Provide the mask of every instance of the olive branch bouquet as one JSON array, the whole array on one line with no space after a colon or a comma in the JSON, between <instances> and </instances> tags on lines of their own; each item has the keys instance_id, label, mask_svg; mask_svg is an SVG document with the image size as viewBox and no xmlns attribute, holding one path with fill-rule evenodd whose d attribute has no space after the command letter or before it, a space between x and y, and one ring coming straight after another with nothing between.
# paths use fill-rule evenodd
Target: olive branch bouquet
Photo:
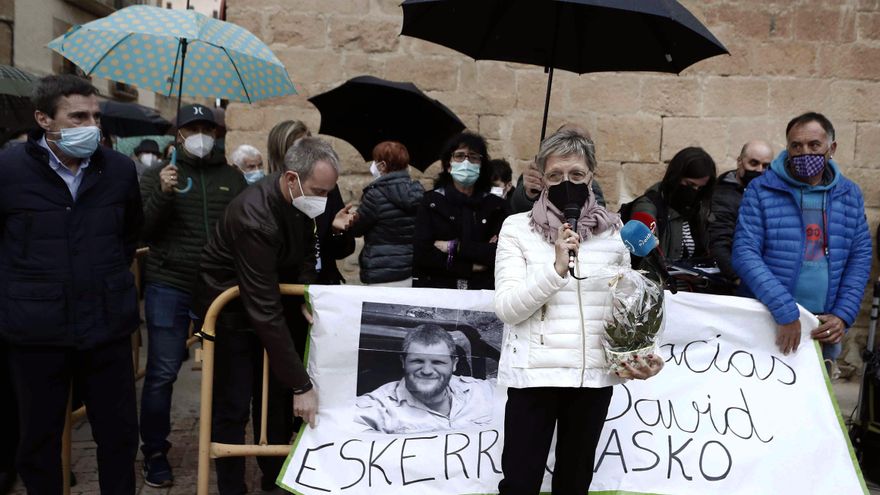
<instances>
[{"instance_id":1,"label":"olive branch bouquet","mask_svg":"<svg viewBox=\"0 0 880 495\"><path fill-rule=\"evenodd\" d=\"M639 271L625 268L609 281L612 303L611 310L605 321L606 338L605 343L606 358L611 372L618 372L625 369L623 364L634 361L636 356L645 357L653 352L663 326L664 318L664 293L662 287Z\"/></svg>"}]
</instances>

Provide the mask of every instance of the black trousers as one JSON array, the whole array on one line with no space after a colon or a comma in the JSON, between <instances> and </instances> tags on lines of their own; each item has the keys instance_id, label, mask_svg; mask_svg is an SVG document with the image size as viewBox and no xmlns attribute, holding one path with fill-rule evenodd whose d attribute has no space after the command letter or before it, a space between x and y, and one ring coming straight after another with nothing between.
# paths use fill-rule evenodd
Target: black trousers
<instances>
[{"instance_id":1,"label":"black trousers","mask_svg":"<svg viewBox=\"0 0 880 495\"><path fill-rule=\"evenodd\" d=\"M535 495L539 493L552 440L554 429L557 429L556 458L552 482L552 495L586 495L592 478L596 449L612 395L612 388L533 387L520 389L509 388L505 412L504 439L502 458L503 479L499 484L499 495Z\"/></svg>"},{"instance_id":2,"label":"black trousers","mask_svg":"<svg viewBox=\"0 0 880 495\"><path fill-rule=\"evenodd\" d=\"M66 409L71 386L75 387L87 409L87 414L97 448L97 461L101 494L135 494L134 463L138 446L138 433L134 379L130 339L126 338L88 350L59 348L10 346L9 361L19 405L20 427L20 441L16 461L16 467L30 495L54 495L62 493L61 438L64 426Z\"/></svg>"},{"instance_id":3,"label":"black trousers","mask_svg":"<svg viewBox=\"0 0 880 495\"><path fill-rule=\"evenodd\" d=\"M17 403L10 374L10 370L8 358L8 345L0 340L0 403L4 404L0 408L0 473L14 471L14 461L18 443L18 418Z\"/></svg>"},{"instance_id":4,"label":"black trousers","mask_svg":"<svg viewBox=\"0 0 880 495\"><path fill-rule=\"evenodd\" d=\"M212 415L212 441L231 444L244 444L246 427L249 417L253 418L253 435L256 443L260 435L263 347L255 333L218 328L215 343L215 361ZM282 386L270 371L267 419L267 438L270 444L290 443L294 431L293 426L292 391ZM242 495L248 492L245 482L245 459L241 457L216 459L217 483L220 495ZM262 474L261 488L265 490L275 488L275 481L284 463L284 457L257 457Z\"/></svg>"}]
</instances>

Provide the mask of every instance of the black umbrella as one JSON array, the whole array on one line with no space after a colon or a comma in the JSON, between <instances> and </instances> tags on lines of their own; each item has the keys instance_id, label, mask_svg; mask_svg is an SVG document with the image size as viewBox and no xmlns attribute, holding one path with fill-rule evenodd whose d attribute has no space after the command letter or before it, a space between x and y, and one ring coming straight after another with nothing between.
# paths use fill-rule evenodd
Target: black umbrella
<instances>
[{"instance_id":1,"label":"black umbrella","mask_svg":"<svg viewBox=\"0 0 880 495\"><path fill-rule=\"evenodd\" d=\"M36 127L34 116L35 109L28 98L0 94L0 128L13 129L27 129Z\"/></svg>"},{"instance_id":2,"label":"black umbrella","mask_svg":"<svg viewBox=\"0 0 880 495\"><path fill-rule=\"evenodd\" d=\"M171 126L171 122L163 118L156 110L134 103L126 103L109 100L100 102L101 118L101 126L104 133L122 137L153 135L164 135Z\"/></svg>"},{"instance_id":3,"label":"black umbrella","mask_svg":"<svg viewBox=\"0 0 880 495\"><path fill-rule=\"evenodd\" d=\"M0 64L0 127L14 129L21 129L35 126L34 115L34 108L30 101L31 92L38 79L36 76L14 67Z\"/></svg>"},{"instance_id":4,"label":"black umbrella","mask_svg":"<svg viewBox=\"0 0 880 495\"><path fill-rule=\"evenodd\" d=\"M389 81L370 76L362 76L351 79L338 87L308 99L319 110L322 118L319 133L338 137L352 144L365 160L370 160L374 146L382 141L391 140L398 141L405 145L410 154L410 164L422 171L439 158L442 146L448 139L465 128L456 115L440 102L427 96L412 83Z\"/></svg>"},{"instance_id":5,"label":"black umbrella","mask_svg":"<svg viewBox=\"0 0 880 495\"><path fill-rule=\"evenodd\" d=\"M402 34L430 41L450 48L479 60L494 60L524 63L544 67L549 74L541 140L544 136L554 68L579 73L610 71L648 71L678 73L700 60L728 52L724 46L685 8L674 0L405 0L402 5L404 16Z\"/></svg>"}]
</instances>

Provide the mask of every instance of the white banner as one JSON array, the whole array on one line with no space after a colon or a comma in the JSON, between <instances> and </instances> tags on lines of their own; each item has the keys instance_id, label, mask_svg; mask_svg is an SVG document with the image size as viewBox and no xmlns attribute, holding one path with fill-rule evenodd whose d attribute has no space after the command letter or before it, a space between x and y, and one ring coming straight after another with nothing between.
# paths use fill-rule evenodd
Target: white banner
<instances>
[{"instance_id":1,"label":"white banner","mask_svg":"<svg viewBox=\"0 0 880 495\"><path fill-rule=\"evenodd\" d=\"M503 327L492 311L492 292L416 289L312 286L308 295L315 317L308 349L308 366L319 393L319 421L316 428L303 427L277 481L287 490L305 495L333 493L360 494L459 494L496 493L500 479L505 389L495 384ZM591 494L749 494L868 493L856 463L819 354L808 333L817 323L813 316L802 310L803 343L796 354L782 356L775 344L775 324L763 305L750 299L683 293L667 294L667 318L661 351L667 365L657 377L616 387L597 451ZM424 359L435 347L454 344L457 358ZM552 449L542 489L549 493L553 460ZM438 343L430 340L440 327L450 338ZM441 393L446 409L431 406Z\"/></svg>"}]
</instances>

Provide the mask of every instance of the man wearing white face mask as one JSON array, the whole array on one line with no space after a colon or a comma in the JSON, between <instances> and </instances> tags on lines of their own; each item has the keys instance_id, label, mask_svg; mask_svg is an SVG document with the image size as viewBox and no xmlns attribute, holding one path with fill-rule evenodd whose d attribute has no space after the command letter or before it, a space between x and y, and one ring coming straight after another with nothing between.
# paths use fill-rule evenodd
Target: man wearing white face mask
<instances>
[{"instance_id":1,"label":"man wearing white face mask","mask_svg":"<svg viewBox=\"0 0 880 495\"><path fill-rule=\"evenodd\" d=\"M330 145L319 138L305 137L295 143L284 157L284 168L250 187L229 204L202 253L198 288L194 297L194 313L202 318L213 299L229 287L238 285L242 297L225 307L217 322L214 403L224 405L213 409L213 441L242 445L253 396L254 438L259 438L261 392L255 370L262 369L263 349L268 352L271 368L267 436L271 445L289 442L293 432L291 423L284 420L295 414L315 428L318 408L316 391L301 358L302 349L296 349L292 335L278 288L279 283L309 283L317 279L314 218L324 212L327 196L335 186L340 170L339 158ZM216 459L218 490L221 495L248 493L244 483L244 458ZM264 490L272 488L284 459L259 458ZM345 230L353 219L354 213L339 213L334 220L334 227Z\"/></svg>"},{"instance_id":2,"label":"man wearing white face mask","mask_svg":"<svg viewBox=\"0 0 880 495\"><path fill-rule=\"evenodd\" d=\"M135 168L130 158L100 145L100 113L96 90L88 81L71 75L46 76L37 83L32 100L38 129L30 134L27 142L0 152L0 275L0 339L9 343L7 358L1 365L8 366L17 396L20 432L16 466L29 493L62 493L61 439L70 389L74 386L86 405L97 449L96 455L101 493L135 494L134 462L137 449L137 418L130 336L139 324L137 297L130 268L143 218ZM16 408L16 400L4 395L2 408Z\"/></svg>"},{"instance_id":3,"label":"man wearing white face mask","mask_svg":"<svg viewBox=\"0 0 880 495\"><path fill-rule=\"evenodd\" d=\"M140 142L138 146L134 149L135 163L139 181L146 169L159 165L159 153L160 155L158 144L155 140L149 139L145 139Z\"/></svg>"},{"instance_id":4,"label":"man wearing white face mask","mask_svg":"<svg viewBox=\"0 0 880 495\"><path fill-rule=\"evenodd\" d=\"M176 164L149 168L141 178L141 193L144 199L145 223L143 237L150 249L145 266L145 316L148 332L148 353L141 405L141 435L144 458L143 473L146 485L165 488L173 483L173 475L166 455L171 445L167 440L170 430L170 411L173 386L182 363L187 355L185 345L190 323L190 303L197 276L201 249L207 241L210 230L225 208L246 186L243 176L233 167L227 165L224 154L213 146L217 126L210 108L196 104L182 107L177 120Z\"/></svg>"}]
</instances>

